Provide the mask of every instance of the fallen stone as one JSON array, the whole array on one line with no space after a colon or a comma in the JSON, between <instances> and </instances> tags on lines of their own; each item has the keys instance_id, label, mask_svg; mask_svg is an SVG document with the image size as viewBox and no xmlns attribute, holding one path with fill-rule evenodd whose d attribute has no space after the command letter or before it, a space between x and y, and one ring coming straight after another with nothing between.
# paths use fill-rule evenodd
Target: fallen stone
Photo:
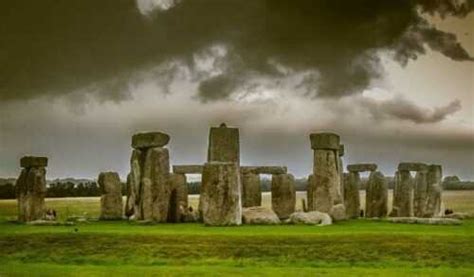
<instances>
[{"instance_id":1,"label":"fallen stone","mask_svg":"<svg viewBox=\"0 0 474 277\"><path fill-rule=\"evenodd\" d=\"M73 226L76 224L73 222L62 222L46 220L43 220L39 219L41 220L36 220L27 222L26 224L30 225L39 226Z\"/></svg>"},{"instance_id":2,"label":"fallen stone","mask_svg":"<svg viewBox=\"0 0 474 277\"><path fill-rule=\"evenodd\" d=\"M243 173L241 170L242 197L242 207L248 207L261 206L262 196L261 197L260 177L258 174L247 172Z\"/></svg>"},{"instance_id":3,"label":"fallen stone","mask_svg":"<svg viewBox=\"0 0 474 277\"><path fill-rule=\"evenodd\" d=\"M280 222L279 218L278 217L273 210L263 207L249 207L247 208L243 208L242 213L242 220L244 224L279 224Z\"/></svg>"},{"instance_id":4,"label":"fallen stone","mask_svg":"<svg viewBox=\"0 0 474 277\"><path fill-rule=\"evenodd\" d=\"M310 134L311 148L314 150L339 150L340 146L340 140L339 135L332 133L312 133L314 134Z\"/></svg>"},{"instance_id":5,"label":"fallen stone","mask_svg":"<svg viewBox=\"0 0 474 277\"><path fill-rule=\"evenodd\" d=\"M202 174L203 168L203 166L201 165L174 165L173 168L173 173L180 174Z\"/></svg>"},{"instance_id":6,"label":"fallen stone","mask_svg":"<svg viewBox=\"0 0 474 277\"><path fill-rule=\"evenodd\" d=\"M428 166L427 165L423 163L413 162L401 162L400 164L399 162L398 169L400 171L426 171L428 170Z\"/></svg>"},{"instance_id":7,"label":"fallen stone","mask_svg":"<svg viewBox=\"0 0 474 277\"><path fill-rule=\"evenodd\" d=\"M25 156L20 159L20 163L21 167L25 168L38 167L47 167L48 163L48 159L49 158L45 157Z\"/></svg>"},{"instance_id":8,"label":"fallen stone","mask_svg":"<svg viewBox=\"0 0 474 277\"><path fill-rule=\"evenodd\" d=\"M201 211L203 222L207 225L215 226L240 225L242 220L241 188L238 163L232 162L210 162L212 163L205 163L202 178L201 195L199 205L199 210Z\"/></svg>"},{"instance_id":9,"label":"fallen stone","mask_svg":"<svg viewBox=\"0 0 474 277\"><path fill-rule=\"evenodd\" d=\"M358 164L353 164L347 165L347 170L350 172L361 172L370 171L374 171L377 169L377 165L376 164L366 163L362 163Z\"/></svg>"},{"instance_id":10,"label":"fallen stone","mask_svg":"<svg viewBox=\"0 0 474 277\"><path fill-rule=\"evenodd\" d=\"M283 166L241 166L240 169L242 173L247 174L245 173L262 174L272 174L270 175L277 174L286 174L287 172L287 167Z\"/></svg>"},{"instance_id":11,"label":"fallen stone","mask_svg":"<svg viewBox=\"0 0 474 277\"><path fill-rule=\"evenodd\" d=\"M162 147L168 144L169 140L170 140L170 136L164 133L160 132L150 132L146 133L139 133L132 136L132 147L136 149L145 149L149 148Z\"/></svg>"},{"instance_id":12,"label":"fallen stone","mask_svg":"<svg viewBox=\"0 0 474 277\"><path fill-rule=\"evenodd\" d=\"M239 128L228 128L224 123L219 127L211 127L209 135L208 158L208 162L234 162L240 164L239 132Z\"/></svg>"},{"instance_id":13,"label":"fallen stone","mask_svg":"<svg viewBox=\"0 0 474 277\"><path fill-rule=\"evenodd\" d=\"M122 219L123 215L123 207L122 192L122 188L119 176L116 172L103 172L99 174L98 180L98 184L101 191L101 208L100 219L109 220Z\"/></svg>"},{"instance_id":14,"label":"fallen stone","mask_svg":"<svg viewBox=\"0 0 474 277\"><path fill-rule=\"evenodd\" d=\"M324 213L317 211L312 211L310 212L296 212L290 215L289 219L289 223L296 224L318 225L319 226L331 225L332 223L332 219L330 215L326 213Z\"/></svg>"},{"instance_id":15,"label":"fallen stone","mask_svg":"<svg viewBox=\"0 0 474 277\"><path fill-rule=\"evenodd\" d=\"M456 212L451 214L445 215L443 215L442 218L447 218L463 220L466 219L470 219L474 218L474 215L467 213L460 212Z\"/></svg>"},{"instance_id":16,"label":"fallen stone","mask_svg":"<svg viewBox=\"0 0 474 277\"><path fill-rule=\"evenodd\" d=\"M394 223L400 223L417 224L438 225L461 225L462 221L458 219L448 218L428 218L408 217L393 217L385 219L389 222Z\"/></svg>"},{"instance_id":17,"label":"fallen stone","mask_svg":"<svg viewBox=\"0 0 474 277\"><path fill-rule=\"evenodd\" d=\"M335 205L330 209L329 214L333 220L334 221L340 221L345 220L347 219L346 210L344 204L338 204L336 205Z\"/></svg>"},{"instance_id":18,"label":"fallen stone","mask_svg":"<svg viewBox=\"0 0 474 277\"><path fill-rule=\"evenodd\" d=\"M276 174L272 176L271 192L272 200L272 209L277 215L281 219L285 219L289 217L295 211L296 197L295 187L295 183L293 175L289 174Z\"/></svg>"},{"instance_id":19,"label":"fallen stone","mask_svg":"<svg viewBox=\"0 0 474 277\"><path fill-rule=\"evenodd\" d=\"M366 201L365 216L369 218L374 217L386 217L388 212L388 185L386 180L384 176L381 172L377 171L375 172L371 172L367 185L366 194Z\"/></svg>"}]
</instances>

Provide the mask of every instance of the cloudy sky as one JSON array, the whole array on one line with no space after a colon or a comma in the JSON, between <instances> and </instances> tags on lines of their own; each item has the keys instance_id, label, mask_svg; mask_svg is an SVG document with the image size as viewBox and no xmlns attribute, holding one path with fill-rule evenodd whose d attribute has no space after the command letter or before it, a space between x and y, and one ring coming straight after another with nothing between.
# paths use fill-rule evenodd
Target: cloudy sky
<instances>
[{"instance_id":1,"label":"cloudy sky","mask_svg":"<svg viewBox=\"0 0 474 277\"><path fill-rule=\"evenodd\" d=\"M162 131L172 135L169 146L172 164L202 163L206 160L208 128L224 122L240 128L242 165L286 165L295 176L302 177L310 173L313 162L308 135L312 132L331 131L338 133L346 147L345 163L376 162L385 175L393 175L399 161L418 161L443 164L445 175L457 175L464 179L474 179L474 11L474 1L450 0L351 1L335 0L71 0L17 0L0 2L0 176L18 176L19 158L24 155L44 155L49 157L48 178L65 177L95 178L100 171L113 170L125 177L129 169L131 134L141 131Z\"/></svg>"}]
</instances>

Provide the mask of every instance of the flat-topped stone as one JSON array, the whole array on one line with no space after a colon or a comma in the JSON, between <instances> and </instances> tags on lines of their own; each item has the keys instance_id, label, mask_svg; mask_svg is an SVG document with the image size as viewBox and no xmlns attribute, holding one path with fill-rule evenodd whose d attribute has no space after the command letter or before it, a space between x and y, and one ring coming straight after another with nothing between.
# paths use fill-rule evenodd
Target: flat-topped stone
<instances>
[{"instance_id":1,"label":"flat-topped stone","mask_svg":"<svg viewBox=\"0 0 474 277\"><path fill-rule=\"evenodd\" d=\"M335 150L339 150L340 144L340 139L339 135L332 133L312 133L314 134L310 134L311 148L315 150L318 149Z\"/></svg>"},{"instance_id":2,"label":"flat-topped stone","mask_svg":"<svg viewBox=\"0 0 474 277\"><path fill-rule=\"evenodd\" d=\"M170 140L170 136L164 133L160 132L149 132L145 133L139 133L132 136L132 147L136 149L142 149L158 147L162 147L168 144L169 140Z\"/></svg>"},{"instance_id":3,"label":"flat-topped stone","mask_svg":"<svg viewBox=\"0 0 474 277\"><path fill-rule=\"evenodd\" d=\"M223 122L219 127L211 127L210 130L209 135L208 158L208 162L234 162L240 164L239 132L239 128L229 128Z\"/></svg>"},{"instance_id":4,"label":"flat-topped stone","mask_svg":"<svg viewBox=\"0 0 474 277\"><path fill-rule=\"evenodd\" d=\"M38 167L46 167L48 164L48 159L49 158L45 157L25 156L20 159L20 163L21 167L25 168Z\"/></svg>"},{"instance_id":5,"label":"flat-topped stone","mask_svg":"<svg viewBox=\"0 0 474 277\"><path fill-rule=\"evenodd\" d=\"M353 164L347 165L347 170L350 172L359 172L370 171L374 171L377 169L377 165L376 164L368 163L362 163L358 164Z\"/></svg>"},{"instance_id":6,"label":"flat-topped stone","mask_svg":"<svg viewBox=\"0 0 474 277\"><path fill-rule=\"evenodd\" d=\"M428 167L426 164L417 162L401 162L400 164L399 162L398 169L400 171L428 171Z\"/></svg>"},{"instance_id":7,"label":"flat-topped stone","mask_svg":"<svg viewBox=\"0 0 474 277\"><path fill-rule=\"evenodd\" d=\"M344 144L340 144L339 146L339 150L338 152L340 157L343 156L344 156L345 152L345 148Z\"/></svg>"},{"instance_id":8,"label":"flat-topped stone","mask_svg":"<svg viewBox=\"0 0 474 277\"><path fill-rule=\"evenodd\" d=\"M285 166L244 166L240 167L240 169L243 174L249 173L258 174L286 174L287 172L287 167Z\"/></svg>"},{"instance_id":9,"label":"flat-topped stone","mask_svg":"<svg viewBox=\"0 0 474 277\"><path fill-rule=\"evenodd\" d=\"M202 174L203 168L205 166L201 165L174 165L173 168L173 173L180 174Z\"/></svg>"}]
</instances>

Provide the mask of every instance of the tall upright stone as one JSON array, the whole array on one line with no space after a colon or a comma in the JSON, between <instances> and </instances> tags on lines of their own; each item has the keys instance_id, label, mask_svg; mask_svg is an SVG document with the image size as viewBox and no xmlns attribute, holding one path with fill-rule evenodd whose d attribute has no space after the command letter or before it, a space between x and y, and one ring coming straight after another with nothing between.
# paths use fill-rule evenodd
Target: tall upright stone
<instances>
[{"instance_id":1,"label":"tall upright stone","mask_svg":"<svg viewBox=\"0 0 474 277\"><path fill-rule=\"evenodd\" d=\"M215 226L238 225L242 224L242 213L241 194L239 169L237 163L233 162L211 162L205 164L203 170L201 192L199 207L203 221L207 225Z\"/></svg>"},{"instance_id":2,"label":"tall upright stone","mask_svg":"<svg viewBox=\"0 0 474 277\"><path fill-rule=\"evenodd\" d=\"M211 127L209 135L208 162L234 162L240 165L240 158L239 135L239 128L228 128L224 122L218 127Z\"/></svg>"},{"instance_id":3,"label":"tall upright stone","mask_svg":"<svg viewBox=\"0 0 474 277\"><path fill-rule=\"evenodd\" d=\"M39 157L27 156L20 159L20 164L23 168L16 182L16 195L18 207L18 220L22 222L34 221L43 218L45 213L45 204L44 200L46 193L46 172L45 168L48 163L48 159L45 157Z\"/></svg>"},{"instance_id":4,"label":"tall upright stone","mask_svg":"<svg viewBox=\"0 0 474 277\"><path fill-rule=\"evenodd\" d=\"M116 172L103 172L99 174L98 181L99 186L101 193L101 208L100 219L109 220L118 219L122 219L123 215L123 211L122 188L119 176Z\"/></svg>"},{"instance_id":5,"label":"tall upright stone","mask_svg":"<svg viewBox=\"0 0 474 277\"><path fill-rule=\"evenodd\" d=\"M314 151L313 177L308 179L310 179L308 191L308 209L311 211L315 210L328 213L334 205L340 204L344 201L341 196L341 185L339 163L339 156L338 152L340 147L338 135L331 133L310 134L311 146Z\"/></svg>"},{"instance_id":6,"label":"tall upright stone","mask_svg":"<svg viewBox=\"0 0 474 277\"><path fill-rule=\"evenodd\" d=\"M414 189L414 216L417 217L423 217L425 214L425 210L427 206L428 198L428 181L427 183L428 168L425 169L427 170L418 171L415 176Z\"/></svg>"},{"instance_id":7,"label":"tall upright stone","mask_svg":"<svg viewBox=\"0 0 474 277\"><path fill-rule=\"evenodd\" d=\"M414 216L413 199L414 201L414 181L409 170L398 170L395 177L396 181L396 187L393 202L392 211L390 215L396 217L410 217Z\"/></svg>"},{"instance_id":8,"label":"tall upright stone","mask_svg":"<svg viewBox=\"0 0 474 277\"><path fill-rule=\"evenodd\" d=\"M441 165L430 165L428 169L427 182L428 187L427 198L428 198L426 207L424 217L433 217L440 216L442 212L442 169Z\"/></svg>"},{"instance_id":9,"label":"tall upright stone","mask_svg":"<svg viewBox=\"0 0 474 277\"><path fill-rule=\"evenodd\" d=\"M185 174L173 173L170 176L170 198L167 222L182 222L184 214L188 206L188 196L187 183Z\"/></svg>"},{"instance_id":10,"label":"tall upright stone","mask_svg":"<svg viewBox=\"0 0 474 277\"><path fill-rule=\"evenodd\" d=\"M381 172L377 171L371 171L367 185L366 194L366 206L365 213L367 218L376 217L383 217L387 216L388 208L388 185L386 180L384 176Z\"/></svg>"},{"instance_id":11,"label":"tall upright stone","mask_svg":"<svg viewBox=\"0 0 474 277\"><path fill-rule=\"evenodd\" d=\"M353 171L348 173L344 173L344 202L346 209L346 213L348 218L358 218L360 214L360 197L359 190L361 186L361 182L359 173Z\"/></svg>"},{"instance_id":12,"label":"tall upright stone","mask_svg":"<svg viewBox=\"0 0 474 277\"><path fill-rule=\"evenodd\" d=\"M128 195L126 209L126 214L131 218L142 220L149 220L159 222L167 222L170 196L169 176L170 172L169 159L169 151L164 147L169 141L169 135L159 132L152 132L150 133L143 133L137 134L132 137L132 147L134 148L131 159L131 171L127 179L128 191Z\"/></svg>"},{"instance_id":13,"label":"tall upright stone","mask_svg":"<svg viewBox=\"0 0 474 277\"><path fill-rule=\"evenodd\" d=\"M248 207L261 206L262 196L261 197L260 176L252 172L241 171L242 195L242 207Z\"/></svg>"},{"instance_id":14,"label":"tall upright stone","mask_svg":"<svg viewBox=\"0 0 474 277\"><path fill-rule=\"evenodd\" d=\"M273 174L272 177L271 191L272 195L272 209L277 215L280 219L287 219L295 210L296 198L295 185L295 181L293 175L289 174Z\"/></svg>"},{"instance_id":15,"label":"tall upright stone","mask_svg":"<svg viewBox=\"0 0 474 277\"><path fill-rule=\"evenodd\" d=\"M344 156L345 152L345 148L344 144L340 144L339 147L338 154L339 158L338 160L339 164L338 164L340 183L340 194L342 199L344 199L344 188L345 190L344 181L344 170L342 157Z\"/></svg>"}]
</instances>

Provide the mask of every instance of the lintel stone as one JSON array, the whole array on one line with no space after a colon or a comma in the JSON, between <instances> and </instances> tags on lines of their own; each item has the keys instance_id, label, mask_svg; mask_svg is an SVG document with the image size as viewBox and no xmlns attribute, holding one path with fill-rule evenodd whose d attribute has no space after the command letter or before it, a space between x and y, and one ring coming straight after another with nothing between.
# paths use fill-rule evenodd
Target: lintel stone
<instances>
[{"instance_id":1,"label":"lintel stone","mask_svg":"<svg viewBox=\"0 0 474 277\"><path fill-rule=\"evenodd\" d=\"M400 164L399 162L398 169L400 171L426 171L428 170L428 166L427 165L423 163L413 162L401 162Z\"/></svg>"},{"instance_id":2,"label":"lintel stone","mask_svg":"<svg viewBox=\"0 0 474 277\"><path fill-rule=\"evenodd\" d=\"M202 174L203 169L203 165L174 165L173 168L173 173L180 174Z\"/></svg>"},{"instance_id":3,"label":"lintel stone","mask_svg":"<svg viewBox=\"0 0 474 277\"><path fill-rule=\"evenodd\" d=\"M287 172L287 167L285 166L242 166L240 169L243 174L247 173L262 174L286 174Z\"/></svg>"},{"instance_id":4,"label":"lintel stone","mask_svg":"<svg viewBox=\"0 0 474 277\"><path fill-rule=\"evenodd\" d=\"M168 144L170 137L169 135L161 132L149 132L145 133L139 133L132 136L132 147L136 149L142 149L158 147L162 147Z\"/></svg>"},{"instance_id":5,"label":"lintel stone","mask_svg":"<svg viewBox=\"0 0 474 277\"><path fill-rule=\"evenodd\" d=\"M340 144L340 139L339 135L332 133L312 133L314 134L310 134L311 148L315 150L317 149L330 150L339 150Z\"/></svg>"},{"instance_id":6,"label":"lintel stone","mask_svg":"<svg viewBox=\"0 0 474 277\"><path fill-rule=\"evenodd\" d=\"M46 167L48 164L48 159L49 158L45 157L25 156L20 159L20 163L21 167L25 168L38 167Z\"/></svg>"},{"instance_id":7,"label":"lintel stone","mask_svg":"<svg viewBox=\"0 0 474 277\"><path fill-rule=\"evenodd\" d=\"M377 165L376 164L368 163L362 163L358 164L353 164L347 165L347 170L350 172L359 172L370 171L374 171L377 169Z\"/></svg>"}]
</instances>

